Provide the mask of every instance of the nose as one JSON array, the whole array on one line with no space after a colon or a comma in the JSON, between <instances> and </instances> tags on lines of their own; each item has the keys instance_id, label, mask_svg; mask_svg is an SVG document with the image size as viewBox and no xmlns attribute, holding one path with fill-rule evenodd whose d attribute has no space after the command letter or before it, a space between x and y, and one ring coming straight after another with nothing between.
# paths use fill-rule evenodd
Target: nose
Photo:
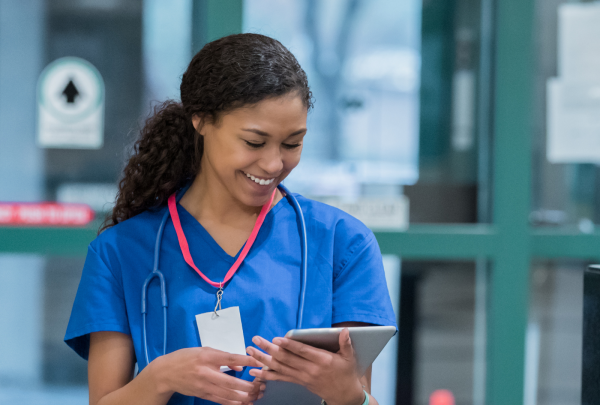
<instances>
[{"instance_id":1,"label":"nose","mask_svg":"<svg viewBox=\"0 0 600 405\"><path fill-rule=\"evenodd\" d=\"M273 175L278 175L282 171L283 167L283 157L278 147L274 147L264 149L264 153L259 162L259 166L266 174Z\"/></svg>"}]
</instances>

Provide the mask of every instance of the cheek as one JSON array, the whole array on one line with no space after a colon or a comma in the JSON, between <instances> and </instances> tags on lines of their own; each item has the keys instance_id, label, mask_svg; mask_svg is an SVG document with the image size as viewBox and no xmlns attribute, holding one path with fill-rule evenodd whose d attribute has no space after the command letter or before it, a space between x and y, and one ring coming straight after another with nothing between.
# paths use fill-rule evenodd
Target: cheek
<instances>
[{"instance_id":1,"label":"cheek","mask_svg":"<svg viewBox=\"0 0 600 405\"><path fill-rule=\"evenodd\" d=\"M233 142L229 142L222 140L214 144L211 151L211 161L214 167L218 168L219 171L223 173L229 173L233 170L243 170L254 158L251 153Z\"/></svg>"},{"instance_id":2,"label":"cheek","mask_svg":"<svg viewBox=\"0 0 600 405\"><path fill-rule=\"evenodd\" d=\"M284 170L289 173L292 170L299 164L301 155L301 149L298 151L294 151L285 155L283 163L284 167Z\"/></svg>"}]
</instances>

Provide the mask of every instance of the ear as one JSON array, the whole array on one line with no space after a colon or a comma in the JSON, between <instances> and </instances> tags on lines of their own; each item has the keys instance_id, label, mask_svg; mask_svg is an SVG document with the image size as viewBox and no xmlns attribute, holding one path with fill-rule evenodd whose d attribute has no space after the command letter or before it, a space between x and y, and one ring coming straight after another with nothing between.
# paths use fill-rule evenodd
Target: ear
<instances>
[{"instance_id":1,"label":"ear","mask_svg":"<svg viewBox=\"0 0 600 405\"><path fill-rule=\"evenodd\" d=\"M202 130L203 123L203 119L199 116L197 114L193 114L195 115L192 115L192 123L197 132L200 133L201 128Z\"/></svg>"}]
</instances>

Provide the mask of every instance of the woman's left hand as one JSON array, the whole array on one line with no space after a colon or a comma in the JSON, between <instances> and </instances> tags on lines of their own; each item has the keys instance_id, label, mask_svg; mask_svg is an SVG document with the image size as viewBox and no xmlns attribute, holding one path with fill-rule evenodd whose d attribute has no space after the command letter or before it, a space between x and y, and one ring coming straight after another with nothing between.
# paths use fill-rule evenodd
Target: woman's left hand
<instances>
[{"instance_id":1,"label":"woman's left hand","mask_svg":"<svg viewBox=\"0 0 600 405\"><path fill-rule=\"evenodd\" d=\"M285 338L275 338L272 343L258 336L253 338L253 342L268 353L268 355L252 347L248 347L246 352L264 365L269 369L252 369L249 374L265 381L285 381L300 384L326 401L328 405L361 405L364 400L363 388L358 374L356 361L350 338L348 329L344 328L339 337L339 343L340 349L336 354Z\"/></svg>"}]
</instances>

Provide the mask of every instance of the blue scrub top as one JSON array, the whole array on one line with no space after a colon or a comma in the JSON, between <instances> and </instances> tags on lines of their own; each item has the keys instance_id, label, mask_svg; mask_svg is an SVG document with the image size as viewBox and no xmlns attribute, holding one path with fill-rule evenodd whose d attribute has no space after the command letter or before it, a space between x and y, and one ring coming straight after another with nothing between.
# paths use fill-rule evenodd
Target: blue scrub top
<instances>
[{"instance_id":1,"label":"blue scrub top","mask_svg":"<svg viewBox=\"0 0 600 405\"><path fill-rule=\"evenodd\" d=\"M294 194L302 208L306 221L308 245L308 272L303 324L303 328L321 328L348 321L397 326L386 284L380 250L372 232L358 220L338 209ZM131 335L140 368L145 366L142 335L141 294L144 280L152 270L156 234L167 207L158 210L144 212L104 231L90 245L64 341L86 360L89 352L89 334L98 331L114 331ZM223 308L239 306L246 345L252 345L251 337L259 335L268 340L285 334L296 327L302 271L299 225L295 211L284 197L268 213L253 246L235 275L224 289ZM162 242L159 267L165 277L168 300L168 333L167 352L189 347L201 346L195 315L215 310L216 289L208 284L184 261L173 225L169 218L166 225ZM178 204L179 215L196 266L213 281L221 281L237 257L229 256L192 215ZM148 290L148 352L151 361L163 352L163 323L159 282L155 277ZM175 394L168 404L212 404L212 402ZM250 381L254 379L247 369L234 375Z\"/></svg>"}]
</instances>

